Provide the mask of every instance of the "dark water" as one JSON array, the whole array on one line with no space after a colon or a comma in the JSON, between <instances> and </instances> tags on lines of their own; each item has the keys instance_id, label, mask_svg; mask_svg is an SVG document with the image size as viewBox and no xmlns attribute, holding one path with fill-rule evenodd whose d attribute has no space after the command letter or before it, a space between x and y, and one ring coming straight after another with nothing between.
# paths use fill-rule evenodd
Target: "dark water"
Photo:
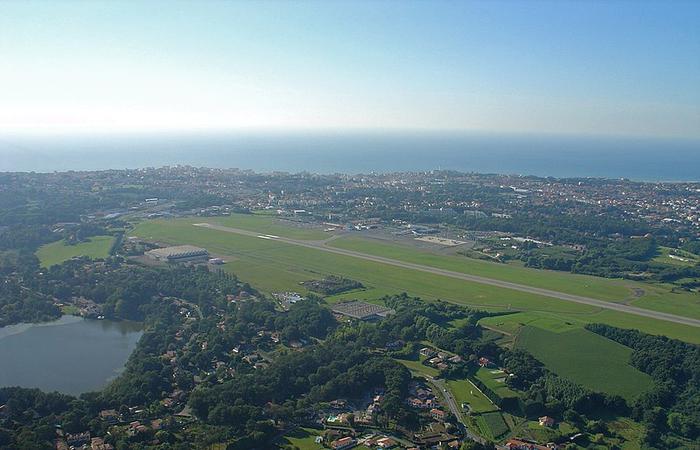
<instances>
[{"instance_id":1,"label":"dark water","mask_svg":"<svg viewBox=\"0 0 700 450\"><path fill-rule=\"evenodd\" d=\"M563 177L600 177L655 181L700 181L700 140L688 140L578 137L572 136L502 135L450 133L287 133L271 132L264 134L150 134L35 137L0 135L0 171L34 171L41 172L119 168L155 167L180 164L221 168L237 168L261 171L306 171L322 173L357 173L451 169L465 171Z\"/></svg>"},{"instance_id":2,"label":"dark water","mask_svg":"<svg viewBox=\"0 0 700 450\"><path fill-rule=\"evenodd\" d=\"M88 320L72 316L64 316L59 320L43 324L19 324L0 328L0 386L38 387L46 391L57 391L65 393L74 394L97 390L103 387L123 369L124 364L135 347L142 333L140 325L136 323Z\"/></svg>"}]
</instances>

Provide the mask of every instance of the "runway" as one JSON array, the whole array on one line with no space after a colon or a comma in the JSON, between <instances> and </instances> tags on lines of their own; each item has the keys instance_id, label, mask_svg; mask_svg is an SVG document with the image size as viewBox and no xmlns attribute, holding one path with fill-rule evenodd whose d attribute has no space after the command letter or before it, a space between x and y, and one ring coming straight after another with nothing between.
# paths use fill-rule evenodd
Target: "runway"
<instances>
[{"instance_id":1,"label":"runway","mask_svg":"<svg viewBox=\"0 0 700 450\"><path fill-rule=\"evenodd\" d=\"M646 309L624 304L609 302L582 296L564 293L557 291L529 286L485 277L446 270L424 265L416 264L355 251L330 247L325 245L325 241L307 241L263 234L241 229L206 223L198 223L193 225L221 231L234 233L252 237L278 241L288 244L356 258L374 262L447 277L477 283L533 294L570 302L578 303L650 318L672 322L695 327L700 327L700 320Z\"/></svg>"}]
</instances>

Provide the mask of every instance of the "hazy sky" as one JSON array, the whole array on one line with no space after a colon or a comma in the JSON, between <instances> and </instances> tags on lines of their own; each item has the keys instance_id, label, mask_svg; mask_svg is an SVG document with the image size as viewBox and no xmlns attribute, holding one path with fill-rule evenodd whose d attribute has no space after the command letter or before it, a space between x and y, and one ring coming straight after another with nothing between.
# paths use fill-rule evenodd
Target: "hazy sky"
<instances>
[{"instance_id":1,"label":"hazy sky","mask_svg":"<svg viewBox=\"0 0 700 450\"><path fill-rule=\"evenodd\" d=\"M611 134L699 138L700 134L700 1L498 2L339 2L190 2L127 1L123 2L0 1L0 130L104 130L281 128L286 129L384 128L455 129L507 132Z\"/></svg>"}]
</instances>

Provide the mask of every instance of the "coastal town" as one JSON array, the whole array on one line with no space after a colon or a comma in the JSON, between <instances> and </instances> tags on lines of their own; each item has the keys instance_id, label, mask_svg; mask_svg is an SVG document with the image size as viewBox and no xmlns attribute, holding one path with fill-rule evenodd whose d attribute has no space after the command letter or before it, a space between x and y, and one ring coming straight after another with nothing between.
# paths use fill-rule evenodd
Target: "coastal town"
<instances>
[{"instance_id":1,"label":"coastal town","mask_svg":"<svg viewBox=\"0 0 700 450\"><path fill-rule=\"evenodd\" d=\"M140 324L143 333L121 374L99 391L77 397L0 387L1 429L15 441L21 432L56 449L199 448L361 449L515 449L622 448L625 443L669 439L692 443L694 420L680 400L664 413L676 421L660 434L645 411L659 407L647 393L657 381L630 357L635 341L686 354L694 335L683 326L662 328L677 340L657 339L654 321L636 338L627 338L623 319L601 315L602 325L580 320L589 313L570 294L592 296L595 303L622 297L612 310L668 295L691 306L700 286L697 212L700 196L698 183L639 183L625 180L557 179L437 171L364 175L260 174L249 171L172 167L168 168L56 174L1 174L0 190L16 203L14 212L0 212L2 244L2 325L51 321L70 314L108 325L122 320ZM582 373L612 359L618 372L589 374L595 384L567 373L582 343L590 346ZM673 305L654 303L641 313L648 316L655 308L682 324L692 320ZM534 296L542 286L550 289L544 298ZM617 338L629 353L620 354ZM685 385L677 384L679 400Z\"/></svg>"}]
</instances>

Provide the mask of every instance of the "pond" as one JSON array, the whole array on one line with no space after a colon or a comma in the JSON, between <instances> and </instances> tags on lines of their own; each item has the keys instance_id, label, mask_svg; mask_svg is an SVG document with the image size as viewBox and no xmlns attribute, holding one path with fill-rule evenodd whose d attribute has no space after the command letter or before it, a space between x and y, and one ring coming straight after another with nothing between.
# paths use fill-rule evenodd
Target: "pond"
<instances>
[{"instance_id":1,"label":"pond","mask_svg":"<svg viewBox=\"0 0 700 450\"><path fill-rule=\"evenodd\" d=\"M106 320L89 320L73 316L64 316L54 322L36 324L17 324L0 328L0 386L36 387L46 391L55 391L77 395L81 393L101 389L119 374L142 334L142 325L134 322L118 322Z\"/></svg>"}]
</instances>

